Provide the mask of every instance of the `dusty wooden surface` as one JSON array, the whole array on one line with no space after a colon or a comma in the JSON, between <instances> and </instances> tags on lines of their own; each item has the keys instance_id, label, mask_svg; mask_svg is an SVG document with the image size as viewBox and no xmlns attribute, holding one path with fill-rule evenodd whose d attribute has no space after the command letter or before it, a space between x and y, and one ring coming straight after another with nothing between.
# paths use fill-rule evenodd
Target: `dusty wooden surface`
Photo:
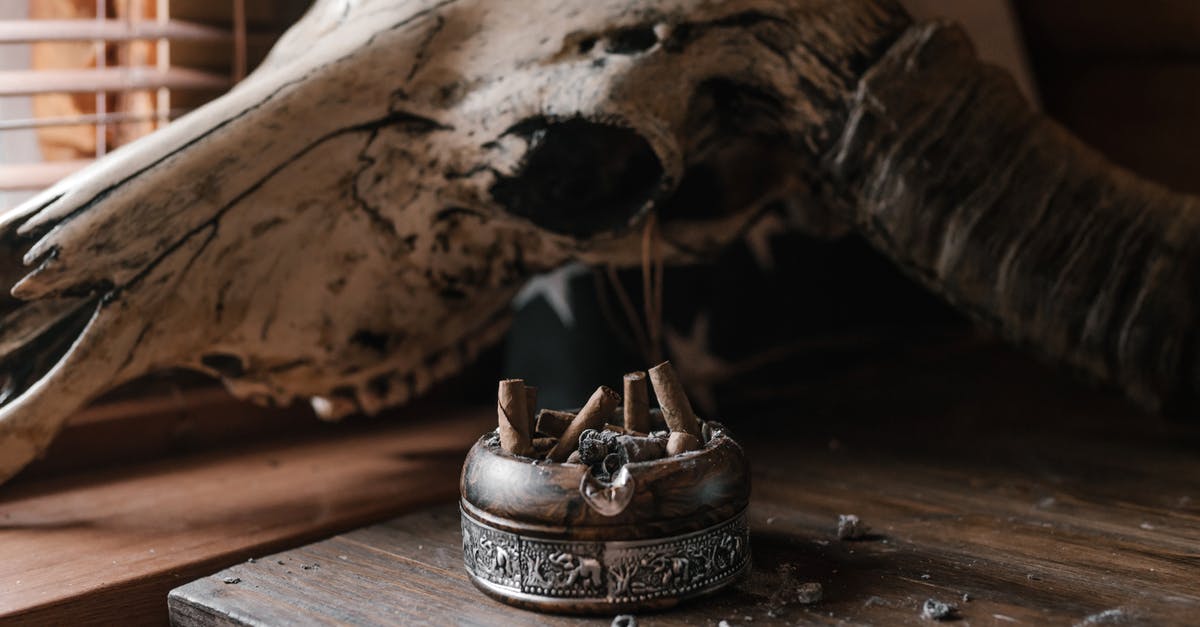
<instances>
[{"instance_id":1,"label":"dusty wooden surface","mask_svg":"<svg viewBox=\"0 0 1200 627\"><path fill-rule=\"evenodd\" d=\"M640 617L643 625L816 623L931 624L919 617L919 607L928 597L958 605L962 624L1189 624L1200 615L1200 428L1146 417L1106 394L1087 391L1008 351L970 348L910 357L835 386L797 391L796 410L756 422L739 421L755 469L751 521L754 574L736 590L676 611ZM172 618L182 625L316 623L413 624L606 624L611 617L587 620L548 617L506 607L477 593L463 573L456 509L449 504L235 566L175 590L171 598ZM878 534L865 541L841 542L833 534L838 514L856 513ZM821 582L825 599L809 606L794 602L796 585Z\"/></svg>"},{"instance_id":2,"label":"dusty wooden surface","mask_svg":"<svg viewBox=\"0 0 1200 627\"><path fill-rule=\"evenodd\" d=\"M0 622L7 624L165 624L167 592L174 586L256 554L293 546L455 496L462 454L485 427L489 417L475 412L430 410L407 419L326 431L323 437L230 446L226 450L19 482L0 491ZM242 411L237 415L248 422L254 418Z\"/></svg>"}]
</instances>

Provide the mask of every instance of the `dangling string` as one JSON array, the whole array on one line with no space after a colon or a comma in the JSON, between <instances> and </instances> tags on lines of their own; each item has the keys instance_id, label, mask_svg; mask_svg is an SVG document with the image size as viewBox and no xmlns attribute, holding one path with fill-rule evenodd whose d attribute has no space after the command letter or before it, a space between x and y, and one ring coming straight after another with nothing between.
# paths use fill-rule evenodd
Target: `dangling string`
<instances>
[{"instance_id":1,"label":"dangling string","mask_svg":"<svg viewBox=\"0 0 1200 627\"><path fill-rule=\"evenodd\" d=\"M662 353L663 263L659 246L656 214L651 213L647 218L642 236L642 270L644 307L648 345L647 356L650 366L663 362Z\"/></svg>"},{"instance_id":2,"label":"dangling string","mask_svg":"<svg viewBox=\"0 0 1200 627\"><path fill-rule=\"evenodd\" d=\"M620 324L614 311L608 295L607 283L610 279L598 269L593 269L593 283L597 299L600 306L600 311L610 328L628 351L641 355L644 345L636 338L631 336L626 325Z\"/></svg>"},{"instance_id":3,"label":"dangling string","mask_svg":"<svg viewBox=\"0 0 1200 627\"><path fill-rule=\"evenodd\" d=\"M620 281L615 265L607 265L605 269L608 281L618 300L626 319L629 328L632 332L639 352L645 357L649 357L647 350L649 339L629 295Z\"/></svg>"},{"instance_id":4,"label":"dangling string","mask_svg":"<svg viewBox=\"0 0 1200 627\"><path fill-rule=\"evenodd\" d=\"M642 258L641 262L644 319L638 315L637 310L619 278L616 267L610 264L605 267L605 277L612 290L616 295L627 323L623 326L617 323L605 290L598 276L596 281L597 295L603 315L622 341L633 348L651 366L662 362L663 302L664 265L660 247L660 236L655 215L651 214L647 219L643 228L641 246Z\"/></svg>"}]
</instances>

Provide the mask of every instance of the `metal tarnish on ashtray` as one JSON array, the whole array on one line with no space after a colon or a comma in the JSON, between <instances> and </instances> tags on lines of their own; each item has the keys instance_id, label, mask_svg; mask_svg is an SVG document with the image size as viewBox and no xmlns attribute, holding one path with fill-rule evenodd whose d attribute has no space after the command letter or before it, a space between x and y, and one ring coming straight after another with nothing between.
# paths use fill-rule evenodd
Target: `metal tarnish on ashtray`
<instances>
[{"instance_id":1,"label":"metal tarnish on ashtray","mask_svg":"<svg viewBox=\"0 0 1200 627\"><path fill-rule=\"evenodd\" d=\"M720 423L698 419L667 362L645 373L633 373L624 379L624 397L602 386L578 412L537 411L523 381L514 378L500 383L498 398L498 431L483 435L467 455L460 482L464 565L473 583L486 594L512 605L548 612L614 614L664 608L724 588L745 573L751 561L746 513L750 488L749 470L743 450ZM662 409L649 409L646 382L650 380Z\"/></svg>"}]
</instances>

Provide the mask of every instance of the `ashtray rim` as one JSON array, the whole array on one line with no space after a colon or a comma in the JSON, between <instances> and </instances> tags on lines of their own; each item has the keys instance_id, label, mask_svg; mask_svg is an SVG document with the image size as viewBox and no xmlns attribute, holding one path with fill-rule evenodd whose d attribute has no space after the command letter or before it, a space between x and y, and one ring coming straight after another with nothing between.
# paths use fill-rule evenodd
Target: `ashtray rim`
<instances>
[{"instance_id":1,"label":"ashtray rim","mask_svg":"<svg viewBox=\"0 0 1200 627\"><path fill-rule=\"evenodd\" d=\"M460 500L460 515L463 537L464 566L472 583L483 592L505 603L542 611L569 613L606 613L669 607L688 599L704 595L733 584L748 571L750 564L750 539L746 507L730 517L706 528L664 537L630 540L582 540L526 535L492 527L478 518ZM633 580L643 566L653 571L652 582ZM490 554L491 563L481 569L480 554ZM641 586L638 592L627 590L639 582ZM540 582L526 581L534 573ZM550 567L550 579L541 571ZM625 574L615 575L618 565ZM556 566L570 570L554 572ZM695 567L707 569L698 575ZM675 585L679 577L685 582Z\"/></svg>"},{"instance_id":2,"label":"ashtray rim","mask_svg":"<svg viewBox=\"0 0 1200 627\"><path fill-rule=\"evenodd\" d=\"M590 470L585 465L553 462L509 454L487 443L492 432L482 434L467 454L460 483L460 498L492 526L527 535L558 537L581 535L583 539L618 540L628 525L647 525L691 531L719 523L747 506L750 494L749 465L741 446L723 424L709 420L713 435L703 448L662 459L630 463L625 466L633 475L635 493L627 509L617 515L600 514L585 503L578 488ZM647 538L657 537L653 529L633 530Z\"/></svg>"}]
</instances>

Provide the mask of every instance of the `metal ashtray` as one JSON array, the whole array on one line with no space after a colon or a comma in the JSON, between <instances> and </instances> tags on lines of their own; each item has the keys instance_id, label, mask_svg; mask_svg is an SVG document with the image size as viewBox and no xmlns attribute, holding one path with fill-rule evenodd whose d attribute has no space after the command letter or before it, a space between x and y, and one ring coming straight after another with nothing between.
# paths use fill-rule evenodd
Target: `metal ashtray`
<instances>
[{"instance_id":1,"label":"metal ashtray","mask_svg":"<svg viewBox=\"0 0 1200 627\"><path fill-rule=\"evenodd\" d=\"M541 611L571 613L612 613L667 608L684 600L716 591L737 580L748 569L750 553L746 511L750 490L749 470L742 448L719 422L707 422L706 440L700 449L650 461L627 463L611 476L599 477L585 464L553 462L507 453L495 432L483 436L468 453L461 476L461 518L465 566L474 584L485 593L508 604Z\"/></svg>"}]
</instances>

